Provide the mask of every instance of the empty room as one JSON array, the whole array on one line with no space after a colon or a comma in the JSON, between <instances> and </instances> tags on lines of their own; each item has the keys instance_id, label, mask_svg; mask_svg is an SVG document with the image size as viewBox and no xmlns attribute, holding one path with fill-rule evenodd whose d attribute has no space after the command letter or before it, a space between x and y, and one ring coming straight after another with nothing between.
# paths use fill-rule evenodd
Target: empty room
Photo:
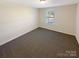
<instances>
[{"instance_id":1,"label":"empty room","mask_svg":"<svg viewBox=\"0 0 79 59\"><path fill-rule=\"evenodd\" d=\"M79 58L79 0L0 0L0 58Z\"/></svg>"}]
</instances>

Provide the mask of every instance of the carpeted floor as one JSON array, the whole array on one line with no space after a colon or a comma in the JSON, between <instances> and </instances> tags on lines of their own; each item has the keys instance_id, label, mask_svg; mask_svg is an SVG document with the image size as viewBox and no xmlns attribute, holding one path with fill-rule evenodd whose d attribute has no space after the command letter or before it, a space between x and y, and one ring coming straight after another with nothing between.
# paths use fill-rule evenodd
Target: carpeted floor
<instances>
[{"instance_id":1,"label":"carpeted floor","mask_svg":"<svg viewBox=\"0 0 79 59\"><path fill-rule=\"evenodd\" d=\"M2 45L0 48L0 57L7 58L26 58L24 57L29 58L51 58L66 57L79 57L79 46L77 42L75 37L70 35L65 34L53 31L48 30L43 28L38 28L20 37L15 39L15 40L12 41L7 43L7 44Z\"/></svg>"}]
</instances>

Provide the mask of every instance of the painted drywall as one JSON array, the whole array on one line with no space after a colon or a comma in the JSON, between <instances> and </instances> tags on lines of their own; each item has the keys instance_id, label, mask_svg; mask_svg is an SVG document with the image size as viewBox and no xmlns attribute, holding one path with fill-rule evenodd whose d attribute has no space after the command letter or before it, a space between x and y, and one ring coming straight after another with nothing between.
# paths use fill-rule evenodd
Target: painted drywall
<instances>
[{"instance_id":1,"label":"painted drywall","mask_svg":"<svg viewBox=\"0 0 79 59\"><path fill-rule=\"evenodd\" d=\"M76 27L77 35L76 35L78 43L79 43L79 3L77 6L77 16Z\"/></svg>"},{"instance_id":2,"label":"painted drywall","mask_svg":"<svg viewBox=\"0 0 79 59\"><path fill-rule=\"evenodd\" d=\"M75 26L76 20L76 15L75 17L76 13L76 5L68 5L66 6L56 7L52 8L48 8L40 9L40 27L46 28L52 30L64 33L72 35L75 35L76 32L75 29L76 24ZM45 22L46 19L47 21L47 15L48 13L46 12L50 10L54 10L53 11L55 14L55 19L56 19L55 23L50 25Z\"/></svg>"},{"instance_id":3,"label":"painted drywall","mask_svg":"<svg viewBox=\"0 0 79 59\"><path fill-rule=\"evenodd\" d=\"M1 5L0 3L0 45L1 45L16 38L26 33L28 33L28 32L33 30L37 28L38 26L38 19L37 21L38 17L38 13L37 9L32 8L30 7L19 5L9 5L7 4L8 5L4 4Z\"/></svg>"}]
</instances>

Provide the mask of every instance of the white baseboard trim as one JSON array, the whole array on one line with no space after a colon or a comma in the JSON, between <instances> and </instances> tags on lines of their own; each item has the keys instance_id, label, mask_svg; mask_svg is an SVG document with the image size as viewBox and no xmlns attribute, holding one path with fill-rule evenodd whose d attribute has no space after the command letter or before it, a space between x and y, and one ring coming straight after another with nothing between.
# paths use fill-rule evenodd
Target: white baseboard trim
<instances>
[{"instance_id":1,"label":"white baseboard trim","mask_svg":"<svg viewBox=\"0 0 79 59\"><path fill-rule=\"evenodd\" d=\"M0 47L1 46L17 38L21 36L34 30L38 28L37 26L36 28L34 28L26 32L24 32L20 34L15 36L16 35L11 36L10 38L6 38L7 40L3 42L0 43Z\"/></svg>"},{"instance_id":2,"label":"white baseboard trim","mask_svg":"<svg viewBox=\"0 0 79 59\"><path fill-rule=\"evenodd\" d=\"M42 28L48 29L49 30L58 32L70 35L75 36L74 34L70 34L65 32L55 30L44 27L39 26Z\"/></svg>"}]
</instances>

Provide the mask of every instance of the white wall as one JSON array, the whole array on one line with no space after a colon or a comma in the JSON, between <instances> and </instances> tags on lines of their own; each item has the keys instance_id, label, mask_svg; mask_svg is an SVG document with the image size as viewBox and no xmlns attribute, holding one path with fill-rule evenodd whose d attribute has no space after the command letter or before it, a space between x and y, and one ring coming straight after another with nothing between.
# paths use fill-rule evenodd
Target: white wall
<instances>
[{"instance_id":1,"label":"white wall","mask_svg":"<svg viewBox=\"0 0 79 59\"><path fill-rule=\"evenodd\" d=\"M40 10L33 8L20 5L12 5L4 4L0 4L0 45L1 45L18 37L24 34L29 32L30 31L35 29L40 26L41 27L47 28L48 29L57 31L73 35L75 34L75 17L76 9L76 5L65 6L52 8L40 9ZM57 21L55 25L50 26L44 22L46 13L45 12L50 9L54 9L55 14L56 18ZM78 29L79 31L79 26L77 26L77 38L79 38L78 34L79 35ZM79 23L76 24L79 25ZM78 20L77 22L79 22Z\"/></svg>"},{"instance_id":2,"label":"white wall","mask_svg":"<svg viewBox=\"0 0 79 59\"><path fill-rule=\"evenodd\" d=\"M37 28L38 26L38 18L37 20L38 14L36 13L38 13L37 9L36 9L29 7L22 6L18 5L12 5L4 4L0 4L0 45L1 45L9 41L14 39L15 38L20 36L32 30Z\"/></svg>"},{"instance_id":3,"label":"white wall","mask_svg":"<svg viewBox=\"0 0 79 59\"><path fill-rule=\"evenodd\" d=\"M78 43L79 43L79 3L77 6L77 16L76 27L77 31L76 29L77 32L77 35L76 35Z\"/></svg>"},{"instance_id":4,"label":"white wall","mask_svg":"<svg viewBox=\"0 0 79 59\"><path fill-rule=\"evenodd\" d=\"M46 28L52 30L58 31L59 32L66 33L71 35L75 35L76 31L75 30L76 25L75 27L76 21L76 15L75 17L76 13L76 5L68 5L66 6L56 7L52 8L48 8L40 9L40 17L41 15L40 20L40 27ZM49 25L46 23L45 22L47 14L47 11L52 9L54 11L56 20L55 24L51 25Z\"/></svg>"}]
</instances>

